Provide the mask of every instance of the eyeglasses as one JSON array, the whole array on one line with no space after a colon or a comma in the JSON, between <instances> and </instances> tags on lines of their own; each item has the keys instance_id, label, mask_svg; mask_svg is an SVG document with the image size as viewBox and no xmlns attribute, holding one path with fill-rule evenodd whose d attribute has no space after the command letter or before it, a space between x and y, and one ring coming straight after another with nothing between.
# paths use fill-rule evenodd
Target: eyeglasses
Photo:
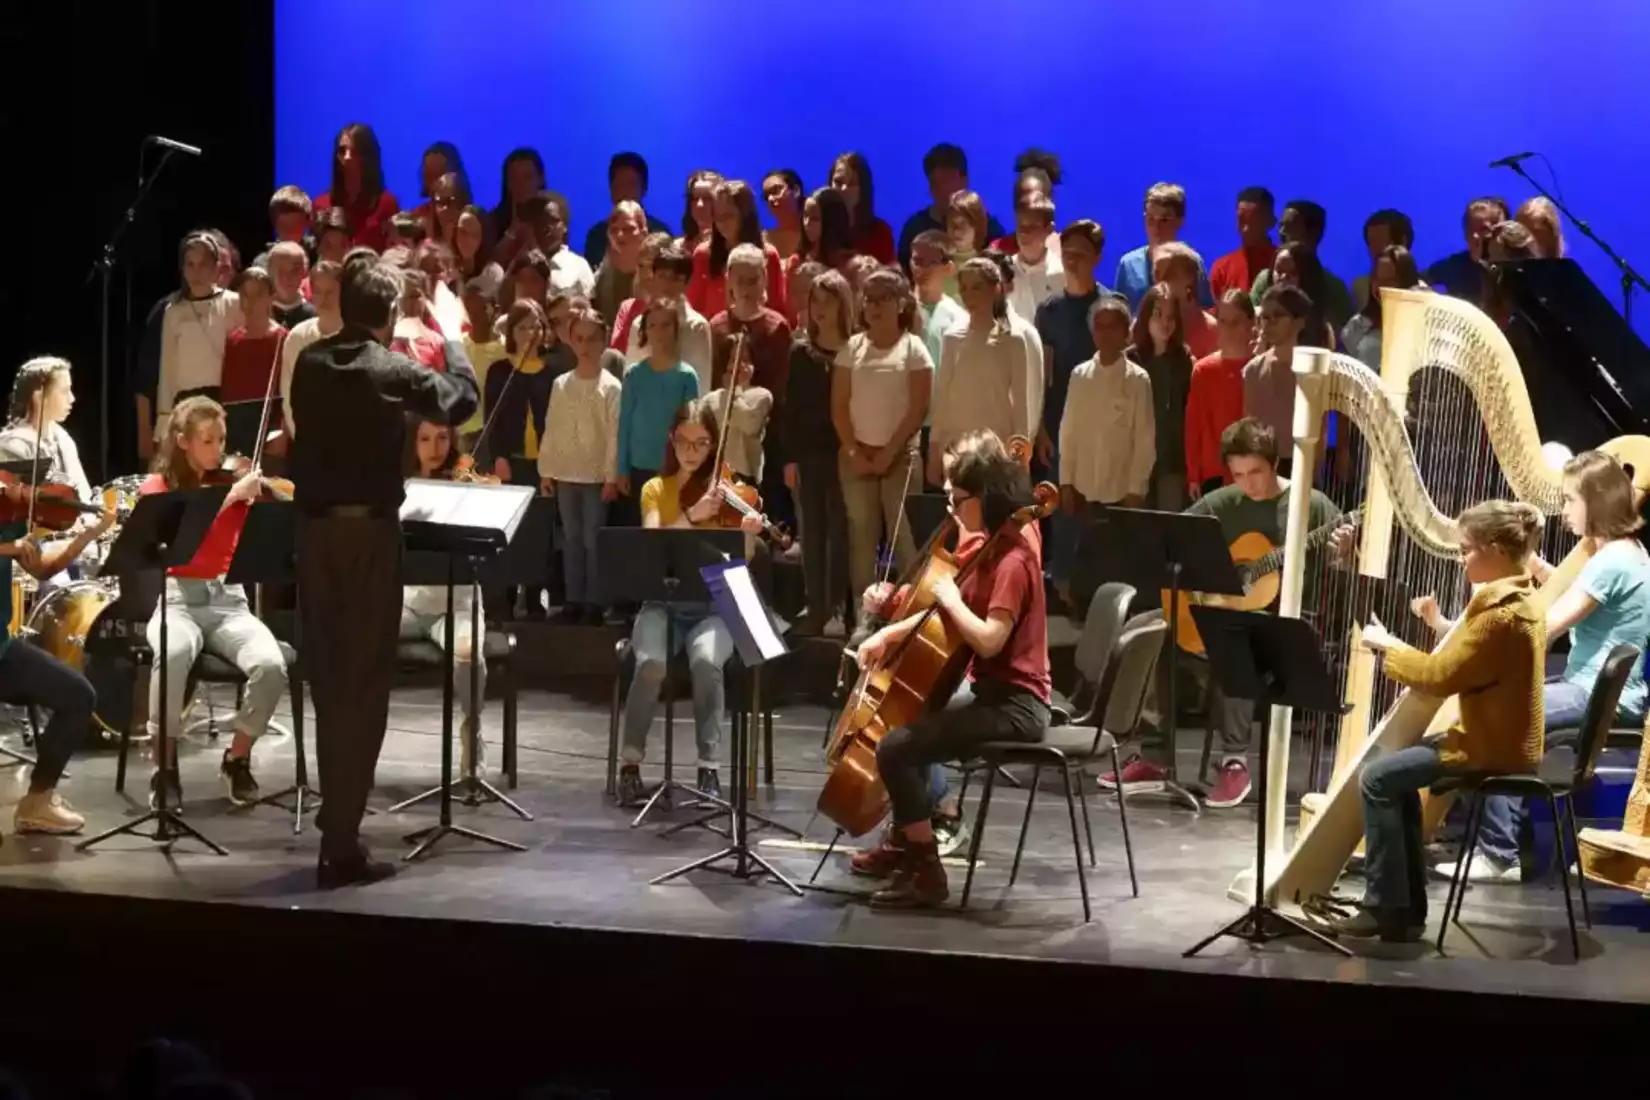
<instances>
[{"instance_id":1,"label":"eyeglasses","mask_svg":"<svg viewBox=\"0 0 1650 1100\"><path fill-rule=\"evenodd\" d=\"M699 453L708 452L712 446L712 441L709 437L691 438L676 436L673 441L677 448L685 451Z\"/></svg>"}]
</instances>

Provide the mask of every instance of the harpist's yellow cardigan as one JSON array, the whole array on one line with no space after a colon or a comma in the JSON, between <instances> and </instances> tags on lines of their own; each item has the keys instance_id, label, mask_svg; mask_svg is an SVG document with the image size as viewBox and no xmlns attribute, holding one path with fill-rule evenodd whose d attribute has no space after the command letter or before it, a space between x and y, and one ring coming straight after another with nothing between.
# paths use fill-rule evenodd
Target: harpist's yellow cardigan
<instances>
[{"instance_id":1,"label":"harpist's yellow cardigan","mask_svg":"<svg viewBox=\"0 0 1650 1100\"><path fill-rule=\"evenodd\" d=\"M1435 653L1429 654L1400 643L1386 653L1385 668L1391 679L1432 696L1459 696L1461 720L1447 732L1439 752L1444 764L1486 771L1533 772L1542 758L1544 738L1543 690L1546 637L1544 613L1530 600L1535 586L1527 574L1483 585L1468 603L1461 623Z\"/></svg>"}]
</instances>

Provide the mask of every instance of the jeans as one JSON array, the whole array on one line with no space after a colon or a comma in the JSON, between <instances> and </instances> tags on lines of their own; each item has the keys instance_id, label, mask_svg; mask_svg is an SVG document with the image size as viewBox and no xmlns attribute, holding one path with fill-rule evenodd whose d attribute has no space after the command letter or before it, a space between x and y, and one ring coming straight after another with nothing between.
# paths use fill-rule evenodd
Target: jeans
<instances>
[{"instance_id":1,"label":"jeans","mask_svg":"<svg viewBox=\"0 0 1650 1100\"><path fill-rule=\"evenodd\" d=\"M599 605L597 578L597 532L606 523L608 507L601 497L603 485L598 484L576 483L558 480L554 483L556 500L564 536L563 555L565 578L565 605Z\"/></svg>"},{"instance_id":2,"label":"jeans","mask_svg":"<svg viewBox=\"0 0 1650 1100\"><path fill-rule=\"evenodd\" d=\"M861 476L855 473L845 451L838 460L846 517L849 580L855 601L877 578L877 548L885 532L892 543L898 567L902 572L915 557L916 547L909 523L903 519L905 495L921 491L921 473L917 453L913 448L904 458L894 461L889 470L881 476Z\"/></svg>"},{"instance_id":3,"label":"jeans","mask_svg":"<svg viewBox=\"0 0 1650 1100\"><path fill-rule=\"evenodd\" d=\"M1484 797L1483 816L1479 832L1478 849L1504 865L1518 861L1520 853L1520 835L1525 814L1524 799L1512 796L1495 795ZM1545 747L1547 751L1576 742L1590 694L1588 688L1554 677L1544 683L1543 699L1546 734ZM1642 723L1644 715L1618 715L1618 724L1636 726Z\"/></svg>"},{"instance_id":4,"label":"jeans","mask_svg":"<svg viewBox=\"0 0 1650 1100\"><path fill-rule=\"evenodd\" d=\"M848 527L837 455L833 453L798 456L799 487L798 498L801 528L802 562L808 610L823 623L839 610L851 610L857 601L857 593L850 602L848 583Z\"/></svg>"},{"instance_id":5,"label":"jeans","mask_svg":"<svg viewBox=\"0 0 1650 1100\"><path fill-rule=\"evenodd\" d=\"M1001 740L1035 742L1041 738L1049 722L1049 709L1042 700L1022 689L976 684L973 696L954 698L946 708L932 712L885 735L877 749L877 768L889 793L894 823L901 827L930 819L937 808L934 766L945 761L973 758L982 743Z\"/></svg>"},{"instance_id":6,"label":"jeans","mask_svg":"<svg viewBox=\"0 0 1650 1100\"><path fill-rule=\"evenodd\" d=\"M86 677L44 650L21 640L11 640L0 654L0 699L10 704L37 705L49 710L51 717L36 739L37 762L31 773L31 791L51 790L56 786L74 751L84 743L91 728L95 706L95 691Z\"/></svg>"},{"instance_id":7,"label":"jeans","mask_svg":"<svg viewBox=\"0 0 1650 1100\"><path fill-rule=\"evenodd\" d=\"M164 654L167 681L166 716L171 723L180 721L191 671L204 649L235 665L247 677L242 707L232 718L231 729L255 739L262 736L288 683L285 660L279 645L267 626L252 613L241 587L216 580L171 577L166 581L165 598L147 625L146 638L153 653L160 654L161 614L166 616L167 645ZM150 733L157 731L161 711L160 666L152 674L149 715ZM179 728L172 726L169 734L175 737Z\"/></svg>"},{"instance_id":8,"label":"jeans","mask_svg":"<svg viewBox=\"0 0 1650 1100\"><path fill-rule=\"evenodd\" d=\"M720 739L724 696L723 667L734 651L731 636L720 618L709 612L678 607L670 624L675 650L687 654L691 679L699 768L715 768ZM631 638L636 669L624 703L622 759L629 765L644 760L647 740L659 700L659 690L667 675L667 624L669 614L661 603L645 603L636 617Z\"/></svg>"},{"instance_id":9,"label":"jeans","mask_svg":"<svg viewBox=\"0 0 1650 1100\"><path fill-rule=\"evenodd\" d=\"M1400 918L1414 924L1425 923L1427 909L1426 878L1419 792L1448 773L1434 745L1422 744L1394 752L1365 766L1359 779L1366 845L1364 908L1378 914Z\"/></svg>"},{"instance_id":10,"label":"jeans","mask_svg":"<svg viewBox=\"0 0 1650 1100\"><path fill-rule=\"evenodd\" d=\"M475 647L471 624L472 588L464 585L454 591L454 632L455 644L452 650L454 667L454 693L466 718L479 717L485 696L486 664L484 660L477 664L473 660ZM401 610L398 637L401 641L426 640L448 652L445 611L430 613L405 603ZM484 611L480 622L485 633ZM472 693L472 673L476 679Z\"/></svg>"}]
</instances>

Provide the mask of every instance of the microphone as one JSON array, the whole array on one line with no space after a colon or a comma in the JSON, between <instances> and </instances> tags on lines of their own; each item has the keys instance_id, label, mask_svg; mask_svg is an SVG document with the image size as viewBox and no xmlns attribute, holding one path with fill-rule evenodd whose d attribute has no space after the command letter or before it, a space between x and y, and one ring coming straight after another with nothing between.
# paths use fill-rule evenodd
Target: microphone
<instances>
[{"instance_id":1,"label":"microphone","mask_svg":"<svg viewBox=\"0 0 1650 1100\"><path fill-rule=\"evenodd\" d=\"M150 135L144 140L149 144L157 145L170 150L193 156L202 156L202 148L157 135Z\"/></svg>"},{"instance_id":2,"label":"microphone","mask_svg":"<svg viewBox=\"0 0 1650 1100\"><path fill-rule=\"evenodd\" d=\"M1534 152L1523 152L1495 160L1489 163L1488 167L1492 168L1503 167L1513 167L1519 163L1536 155Z\"/></svg>"}]
</instances>

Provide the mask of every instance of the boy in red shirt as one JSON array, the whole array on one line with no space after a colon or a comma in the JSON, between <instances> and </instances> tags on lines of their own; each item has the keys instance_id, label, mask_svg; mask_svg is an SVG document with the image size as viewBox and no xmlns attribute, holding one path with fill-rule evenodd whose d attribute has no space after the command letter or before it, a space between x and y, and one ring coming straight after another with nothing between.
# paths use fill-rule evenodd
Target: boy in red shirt
<instances>
[{"instance_id":1,"label":"boy in red shirt","mask_svg":"<svg viewBox=\"0 0 1650 1100\"><path fill-rule=\"evenodd\" d=\"M1271 231L1277 222L1273 195L1265 187L1245 187L1237 197L1236 217L1240 238L1240 248L1215 260L1209 271L1209 284L1216 301L1220 301L1228 290L1238 289L1250 291L1261 271L1270 271L1277 249L1271 238Z\"/></svg>"},{"instance_id":2,"label":"boy in red shirt","mask_svg":"<svg viewBox=\"0 0 1650 1100\"><path fill-rule=\"evenodd\" d=\"M1188 483L1192 500L1198 500L1204 493L1231 482L1231 475L1221 454L1221 437L1226 428L1244 416L1243 369L1254 356L1256 311L1248 291L1234 287L1223 294L1216 310L1218 350L1198 360L1194 366L1187 398L1185 440Z\"/></svg>"},{"instance_id":3,"label":"boy in red shirt","mask_svg":"<svg viewBox=\"0 0 1650 1100\"><path fill-rule=\"evenodd\" d=\"M879 745L876 764L892 803L892 823L880 846L853 861L856 874L893 879L872 897L875 904L893 906L932 906L948 898L948 886L933 828L934 801L933 764L971 758L981 743L997 740L1037 741L1047 727L1050 679L1040 540L1030 530L1011 528L990 539L1031 496L1026 470L993 447L961 452L951 467L946 486L950 509L959 526L959 542L988 539L961 586L941 581L934 588L940 613L973 651L972 692L962 693L948 705L888 734ZM894 652L920 621L918 614L879 629L860 645L857 656L863 668L872 666Z\"/></svg>"},{"instance_id":4,"label":"boy in red shirt","mask_svg":"<svg viewBox=\"0 0 1650 1100\"><path fill-rule=\"evenodd\" d=\"M261 268L251 267L237 274L231 288L240 298L243 324L230 332L226 339L220 395L224 407L253 402L262 404L270 392L272 378L278 379L283 349L288 330L273 320L275 285L271 276ZM278 388L273 398L269 422L273 428L284 423ZM242 447L246 446L247 440L239 440Z\"/></svg>"}]
</instances>

